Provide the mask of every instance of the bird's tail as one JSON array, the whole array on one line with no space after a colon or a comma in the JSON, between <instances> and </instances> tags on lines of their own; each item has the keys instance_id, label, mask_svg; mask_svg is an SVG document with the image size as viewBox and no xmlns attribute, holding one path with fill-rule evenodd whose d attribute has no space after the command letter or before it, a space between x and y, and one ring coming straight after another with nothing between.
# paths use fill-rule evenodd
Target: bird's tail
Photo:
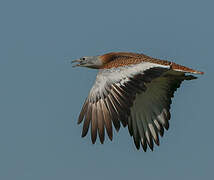
<instances>
[{"instance_id":1,"label":"bird's tail","mask_svg":"<svg viewBox=\"0 0 214 180\"><path fill-rule=\"evenodd\" d=\"M176 71L184 72L188 73L199 74L204 74L204 72L199 71L186 67L172 62L170 66L171 68L172 69Z\"/></svg>"}]
</instances>

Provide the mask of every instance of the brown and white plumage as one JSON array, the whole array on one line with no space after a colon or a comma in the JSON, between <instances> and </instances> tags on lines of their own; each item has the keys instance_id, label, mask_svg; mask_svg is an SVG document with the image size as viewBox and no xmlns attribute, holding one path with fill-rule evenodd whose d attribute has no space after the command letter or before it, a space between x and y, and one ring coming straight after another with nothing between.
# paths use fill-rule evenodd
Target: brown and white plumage
<instances>
[{"instance_id":1,"label":"brown and white plumage","mask_svg":"<svg viewBox=\"0 0 214 180\"><path fill-rule=\"evenodd\" d=\"M99 69L95 82L86 99L79 116L78 123L84 122L83 124L82 137L86 136L90 126L91 130L91 138L93 144L99 135L100 142L103 143L105 138L105 131L111 141L113 137L113 125L118 132L121 124L125 127L128 126L129 133L133 138L136 148L140 149L140 143L145 152L148 145L153 151L153 141L159 146L159 136L163 136L165 128L167 131L169 127L171 98L176 90L184 80L189 80L197 78L191 75L184 75L187 73L203 74L203 73L168 61L155 59L142 54L122 52L113 52L100 56L84 57L72 62L78 62L80 63L74 66L82 66Z\"/></svg>"}]
</instances>

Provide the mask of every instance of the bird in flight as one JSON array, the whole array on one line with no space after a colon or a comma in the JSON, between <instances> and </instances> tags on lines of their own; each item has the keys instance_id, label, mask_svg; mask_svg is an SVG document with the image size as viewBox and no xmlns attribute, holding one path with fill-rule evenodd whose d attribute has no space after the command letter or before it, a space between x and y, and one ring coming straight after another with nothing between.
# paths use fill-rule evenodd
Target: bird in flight
<instances>
[{"instance_id":1,"label":"bird in flight","mask_svg":"<svg viewBox=\"0 0 214 180\"><path fill-rule=\"evenodd\" d=\"M148 145L152 151L155 144L159 145L159 136L164 136L164 130L169 128L171 98L176 90L184 80L189 80L196 79L196 77L191 75L186 75L186 73L199 74L203 74L203 72L197 71L187 67L169 61L156 59L143 54L132 53L128 52L113 52L98 56L87 56L71 62L76 64L72 67L87 67L99 70L94 84L89 93L89 94L84 103L78 119L78 124L83 122L82 137L86 136L90 127L92 144L94 144L98 135L101 143L104 144L105 134L106 132L111 141L113 137L113 126L118 132L122 123L123 127L128 126L128 130L134 141L135 146L138 150L142 145L143 150L146 151Z\"/></svg>"}]
</instances>

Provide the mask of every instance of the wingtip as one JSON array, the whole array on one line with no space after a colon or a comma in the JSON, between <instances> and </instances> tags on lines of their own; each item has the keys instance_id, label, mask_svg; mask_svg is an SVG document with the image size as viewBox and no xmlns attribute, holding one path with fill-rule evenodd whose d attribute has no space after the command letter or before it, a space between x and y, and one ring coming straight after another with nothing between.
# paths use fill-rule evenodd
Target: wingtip
<instances>
[{"instance_id":1,"label":"wingtip","mask_svg":"<svg viewBox=\"0 0 214 180\"><path fill-rule=\"evenodd\" d=\"M109 136L110 141L114 140L113 139L113 135Z\"/></svg>"},{"instance_id":2,"label":"wingtip","mask_svg":"<svg viewBox=\"0 0 214 180\"><path fill-rule=\"evenodd\" d=\"M96 140L96 138L95 137L91 137L92 144L95 144Z\"/></svg>"},{"instance_id":3,"label":"wingtip","mask_svg":"<svg viewBox=\"0 0 214 180\"><path fill-rule=\"evenodd\" d=\"M141 146L143 147L143 151L146 152L147 152L147 146L145 147L146 146Z\"/></svg>"}]
</instances>

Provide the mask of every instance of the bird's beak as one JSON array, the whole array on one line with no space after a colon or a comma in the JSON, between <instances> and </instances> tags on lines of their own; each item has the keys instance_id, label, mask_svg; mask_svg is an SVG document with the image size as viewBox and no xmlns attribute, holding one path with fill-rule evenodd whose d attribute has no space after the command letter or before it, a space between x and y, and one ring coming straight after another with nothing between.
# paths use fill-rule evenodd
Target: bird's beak
<instances>
[{"instance_id":1,"label":"bird's beak","mask_svg":"<svg viewBox=\"0 0 214 180\"><path fill-rule=\"evenodd\" d=\"M71 61L72 65L74 63L78 63L80 64L76 64L71 67L74 67L81 66L82 62L82 60L80 59L75 60Z\"/></svg>"}]
</instances>

